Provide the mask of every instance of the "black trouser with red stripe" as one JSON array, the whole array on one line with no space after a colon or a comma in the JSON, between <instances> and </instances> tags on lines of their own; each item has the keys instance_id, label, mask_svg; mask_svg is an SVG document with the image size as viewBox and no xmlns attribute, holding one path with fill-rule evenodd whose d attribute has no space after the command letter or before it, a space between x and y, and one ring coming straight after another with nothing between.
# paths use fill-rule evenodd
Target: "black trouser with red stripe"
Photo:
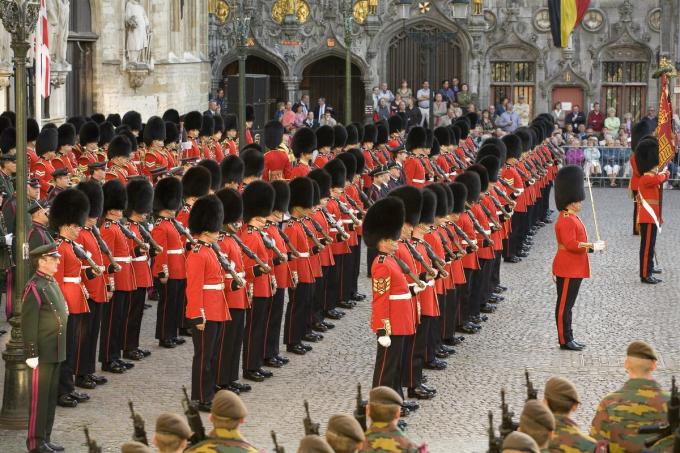
<instances>
[{"instance_id":1,"label":"black trouser with red stripe","mask_svg":"<svg viewBox=\"0 0 680 453\"><path fill-rule=\"evenodd\" d=\"M266 322L272 301L272 297L253 297L251 307L247 312L246 317L245 334L243 346L243 371L254 371L258 370L263 366L265 350Z\"/></svg>"},{"instance_id":2,"label":"black trouser with red stripe","mask_svg":"<svg viewBox=\"0 0 680 453\"><path fill-rule=\"evenodd\" d=\"M334 310L337 306L337 302L340 300L341 284L342 280L341 278L342 258L346 255L334 255L335 264L329 268L326 284L325 296L324 311Z\"/></svg>"},{"instance_id":3,"label":"black trouser with red stripe","mask_svg":"<svg viewBox=\"0 0 680 453\"><path fill-rule=\"evenodd\" d=\"M289 288L289 301L286 309L284 329L284 344L291 346L297 345L301 343L306 330L306 319L305 314L308 313L308 306L312 303L313 289L313 283L301 283L295 288Z\"/></svg>"},{"instance_id":4,"label":"black trouser with red stripe","mask_svg":"<svg viewBox=\"0 0 680 453\"><path fill-rule=\"evenodd\" d=\"M81 360L79 372L76 374L79 376L84 376L95 373L96 365L96 358L97 344L99 337L101 322L102 310L106 303L100 303L96 302L91 299L87 300L90 312L88 327L88 333L86 336L86 343L82 352L81 350Z\"/></svg>"},{"instance_id":5,"label":"black trouser with red stripe","mask_svg":"<svg viewBox=\"0 0 680 453\"><path fill-rule=\"evenodd\" d=\"M286 290L285 288L277 288L277 289L273 296L268 316L266 330L265 351L264 358L269 359L280 354L280 342L281 326L283 319L285 294Z\"/></svg>"},{"instance_id":6,"label":"black trouser with red stripe","mask_svg":"<svg viewBox=\"0 0 680 453\"><path fill-rule=\"evenodd\" d=\"M154 278L154 285L158 293L159 300L158 300L155 338L161 341L168 341L178 336L178 331L180 324L180 319L178 316L184 317L183 313L180 314L181 308L181 301L184 297L186 279L168 279L166 284L161 283L158 278Z\"/></svg>"},{"instance_id":7,"label":"black trouser with red stripe","mask_svg":"<svg viewBox=\"0 0 680 453\"><path fill-rule=\"evenodd\" d=\"M113 292L111 300L103 306L102 314L99 361L104 364L120 359L121 355L124 320L124 316L130 296L131 292L118 290Z\"/></svg>"},{"instance_id":8,"label":"black trouser with red stripe","mask_svg":"<svg viewBox=\"0 0 680 453\"><path fill-rule=\"evenodd\" d=\"M404 364L402 381L403 385L409 388L415 388L421 385L422 381L422 371L425 363L427 343L432 317L425 316L421 316L420 323L417 327L415 334L404 348Z\"/></svg>"},{"instance_id":9,"label":"black trouser with red stripe","mask_svg":"<svg viewBox=\"0 0 680 453\"><path fill-rule=\"evenodd\" d=\"M323 313L326 299L326 290L331 267L327 266L322 266L322 276L316 279L316 283L315 285L312 306L310 312L310 317L308 321L308 327L324 320L324 315Z\"/></svg>"},{"instance_id":10,"label":"black trouser with red stripe","mask_svg":"<svg viewBox=\"0 0 680 453\"><path fill-rule=\"evenodd\" d=\"M90 322L90 313L81 313L77 314L69 314L67 323L66 340L66 359L62 364L60 371L58 395L68 394L75 390L74 383L74 374L79 374L81 360L84 359L84 351L86 350L88 341L88 329Z\"/></svg>"},{"instance_id":11,"label":"black trouser with red stripe","mask_svg":"<svg viewBox=\"0 0 680 453\"><path fill-rule=\"evenodd\" d=\"M358 236L358 245L351 247L352 255L354 260L353 265L354 276L351 283L351 294L355 296L358 292L358 279L360 271L361 261L361 252L362 236Z\"/></svg>"},{"instance_id":12,"label":"black trouser with red stripe","mask_svg":"<svg viewBox=\"0 0 680 453\"><path fill-rule=\"evenodd\" d=\"M458 290L460 320L461 324L465 324L473 314L472 315L470 296L472 281L474 275L480 271L477 269L464 268L464 272L466 283L460 286Z\"/></svg>"},{"instance_id":13,"label":"black trouser with red stripe","mask_svg":"<svg viewBox=\"0 0 680 453\"><path fill-rule=\"evenodd\" d=\"M559 344L564 345L573 341L572 322L572 310L576 300L582 280L582 278L576 278L556 277L557 291L557 302L555 311Z\"/></svg>"},{"instance_id":14,"label":"black trouser with red stripe","mask_svg":"<svg viewBox=\"0 0 680 453\"><path fill-rule=\"evenodd\" d=\"M60 371L60 363L48 363L42 362L34 369L29 372L30 379L29 386L30 394L29 417L27 440L27 446L30 451L39 447L45 442L50 441L51 433L55 417L56 401L57 403Z\"/></svg>"},{"instance_id":15,"label":"black trouser with red stripe","mask_svg":"<svg viewBox=\"0 0 680 453\"><path fill-rule=\"evenodd\" d=\"M357 280L354 267L355 259L353 253L348 253L350 254L341 255L342 258L340 264L341 265L340 272L340 286L339 301L349 301L353 295Z\"/></svg>"},{"instance_id":16,"label":"black trouser with red stripe","mask_svg":"<svg viewBox=\"0 0 680 453\"><path fill-rule=\"evenodd\" d=\"M214 396L215 390L215 382L219 342L224 328L224 322L220 321L206 321L202 331L195 327L191 329L194 348L194 354L192 364L192 382L191 399L203 402L211 402Z\"/></svg>"},{"instance_id":17,"label":"black trouser with red stripe","mask_svg":"<svg viewBox=\"0 0 680 453\"><path fill-rule=\"evenodd\" d=\"M390 335L391 343L389 347L385 348L376 341L377 347L377 352L372 384L373 388L380 386L390 387L403 397L402 380L402 367L404 363L403 351L406 340L412 336Z\"/></svg>"},{"instance_id":18,"label":"black trouser with red stripe","mask_svg":"<svg viewBox=\"0 0 680 453\"><path fill-rule=\"evenodd\" d=\"M224 328L219 341L218 350L218 363L216 369L216 384L223 387L228 385L233 382L238 381L239 375L240 356L243 343L244 335L246 312L249 310L229 308L231 320L224 323Z\"/></svg>"},{"instance_id":19,"label":"black trouser with red stripe","mask_svg":"<svg viewBox=\"0 0 680 453\"><path fill-rule=\"evenodd\" d=\"M447 302L445 294L437 294L437 300L440 315L432 318L432 322L430 327L430 331L428 341L427 360L430 361L434 359L434 352L441 348L442 344L442 327L444 314L446 311L446 304Z\"/></svg>"},{"instance_id":20,"label":"black trouser with red stripe","mask_svg":"<svg viewBox=\"0 0 680 453\"><path fill-rule=\"evenodd\" d=\"M655 246L658 227L653 223L639 223L640 247L639 257L640 265L640 278L646 278L652 275L654 267Z\"/></svg>"},{"instance_id":21,"label":"black trouser with red stripe","mask_svg":"<svg viewBox=\"0 0 680 453\"><path fill-rule=\"evenodd\" d=\"M139 341L145 302L148 288L144 287L140 287L133 291L131 296L130 303L128 307L127 318L127 322L125 326L123 342L123 349L126 351L133 351L139 348Z\"/></svg>"},{"instance_id":22,"label":"black trouser with red stripe","mask_svg":"<svg viewBox=\"0 0 680 453\"><path fill-rule=\"evenodd\" d=\"M441 313L443 318L441 321L442 329L442 338L448 340L453 339L455 335L455 330L457 327L459 316L459 305L458 296L459 290L455 287L446 291L445 311Z\"/></svg>"},{"instance_id":23,"label":"black trouser with red stripe","mask_svg":"<svg viewBox=\"0 0 680 453\"><path fill-rule=\"evenodd\" d=\"M470 316L476 316L480 314L480 309L488 300L487 294L492 267L492 260L484 259L479 258L480 269L474 272L473 271L469 298L470 300Z\"/></svg>"},{"instance_id":24,"label":"black trouser with red stripe","mask_svg":"<svg viewBox=\"0 0 680 453\"><path fill-rule=\"evenodd\" d=\"M640 228L638 222L637 224L638 212L638 207L639 209L637 195L638 191L636 190L631 190L633 199L633 235L639 235L640 231L639 232Z\"/></svg>"}]
</instances>

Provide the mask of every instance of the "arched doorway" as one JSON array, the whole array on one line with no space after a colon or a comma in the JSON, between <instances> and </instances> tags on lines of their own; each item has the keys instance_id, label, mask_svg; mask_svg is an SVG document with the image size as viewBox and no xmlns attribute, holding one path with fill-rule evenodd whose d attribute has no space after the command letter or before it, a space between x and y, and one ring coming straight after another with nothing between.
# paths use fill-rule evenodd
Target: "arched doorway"
<instances>
[{"instance_id":1,"label":"arched doorway","mask_svg":"<svg viewBox=\"0 0 680 453\"><path fill-rule=\"evenodd\" d=\"M345 59L335 56L327 56L308 65L303 71L303 78L300 85L300 90L310 95L310 102L314 108L319 97L324 97L326 101L335 111L335 118L339 121L344 121L345 113ZM363 119L365 103L365 96L360 69L353 63L351 67L351 117L355 122Z\"/></svg>"},{"instance_id":2,"label":"arched doorway","mask_svg":"<svg viewBox=\"0 0 680 453\"><path fill-rule=\"evenodd\" d=\"M267 75L269 79L268 112L271 116L276 110L276 102L285 101L285 92L283 83L281 70L273 63L263 58L252 55L247 57L246 62L246 74L254 74ZM235 60L224 67L222 74L222 79L218 85L224 89L225 93L230 93L227 86L228 76L238 75L238 60Z\"/></svg>"},{"instance_id":3,"label":"arched doorway","mask_svg":"<svg viewBox=\"0 0 680 453\"><path fill-rule=\"evenodd\" d=\"M90 0L72 0L70 10L70 28L67 49L67 60L72 64L72 71L66 79L66 111L67 117L77 115L90 115L93 111L93 81L94 77L93 68L93 49L97 36L92 30L92 20Z\"/></svg>"}]
</instances>

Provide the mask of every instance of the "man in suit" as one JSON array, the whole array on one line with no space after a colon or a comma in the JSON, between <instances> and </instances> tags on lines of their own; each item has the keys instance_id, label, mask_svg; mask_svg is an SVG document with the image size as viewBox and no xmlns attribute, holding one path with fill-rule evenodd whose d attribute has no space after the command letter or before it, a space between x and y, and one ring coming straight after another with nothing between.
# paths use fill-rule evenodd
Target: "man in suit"
<instances>
[{"instance_id":1,"label":"man in suit","mask_svg":"<svg viewBox=\"0 0 680 453\"><path fill-rule=\"evenodd\" d=\"M324 115L327 111L332 110L332 107L326 103L326 99L323 97L318 98L318 105L314 109L314 116L315 126L319 126L319 121Z\"/></svg>"},{"instance_id":2,"label":"man in suit","mask_svg":"<svg viewBox=\"0 0 680 453\"><path fill-rule=\"evenodd\" d=\"M578 130L579 125L586 124L586 118L584 113L580 110L580 106L575 104L572 108L572 111L566 115L565 121L565 125L568 124L572 124L574 130Z\"/></svg>"}]
</instances>

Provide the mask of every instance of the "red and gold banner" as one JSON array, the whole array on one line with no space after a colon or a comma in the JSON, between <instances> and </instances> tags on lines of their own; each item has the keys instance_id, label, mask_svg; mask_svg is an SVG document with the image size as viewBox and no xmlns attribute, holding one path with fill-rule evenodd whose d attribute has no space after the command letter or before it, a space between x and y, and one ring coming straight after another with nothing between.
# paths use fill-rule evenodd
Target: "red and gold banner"
<instances>
[{"instance_id":1,"label":"red and gold banner","mask_svg":"<svg viewBox=\"0 0 680 453\"><path fill-rule=\"evenodd\" d=\"M674 157L676 148L675 143L675 137L673 131L673 114L671 97L669 83L670 80L667 74L663 73L660 75L661 85L661 94L658 112L658 123L656 132L659 142L659 168L664 168Z\"/></svg>"}]
</instances>

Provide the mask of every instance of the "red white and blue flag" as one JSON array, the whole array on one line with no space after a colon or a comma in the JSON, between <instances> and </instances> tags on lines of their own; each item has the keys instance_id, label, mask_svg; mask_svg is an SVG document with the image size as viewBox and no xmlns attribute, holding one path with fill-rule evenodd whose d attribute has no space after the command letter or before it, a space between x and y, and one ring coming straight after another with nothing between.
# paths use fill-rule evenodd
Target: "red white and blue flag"
<instances>
[{"instance_id":1,"label":"red white and blue flag","mask_svg":"<svg viewBox=\"0 0 680 453\"><path fill-rule=\"evenodd\" d=\"M40 0L40 12L35 37L35 56L34 65L36 81L36 86L37 94L46 99L50 94L50 59L49 46L48 23L47 15L46 0Z\"/></svg>"}]
</instances>

